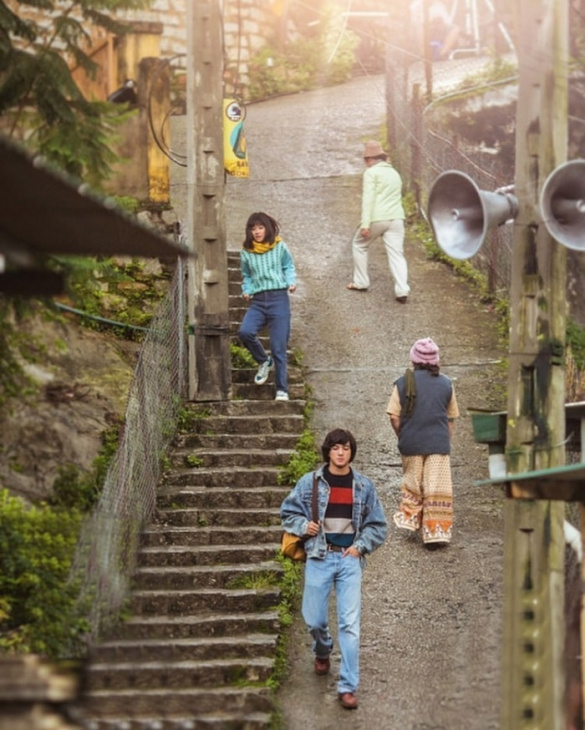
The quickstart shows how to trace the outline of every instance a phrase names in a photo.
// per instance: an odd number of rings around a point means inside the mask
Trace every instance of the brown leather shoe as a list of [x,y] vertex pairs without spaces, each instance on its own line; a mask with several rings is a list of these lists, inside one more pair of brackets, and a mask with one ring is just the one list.
[[358,705],[357,699],[354,693],[350,692],[344,693],[339,693],[338,697],[343,707],[347,709],[357,709]]
[[407,302],[407,296],[399,296],[401,297],[396,297],[396,301],[402,304],[408,303]]
[[325,675],[329,673],[330,669],[330,661],[329,657],[316,657],[314,663],[314,670],[317,675]]

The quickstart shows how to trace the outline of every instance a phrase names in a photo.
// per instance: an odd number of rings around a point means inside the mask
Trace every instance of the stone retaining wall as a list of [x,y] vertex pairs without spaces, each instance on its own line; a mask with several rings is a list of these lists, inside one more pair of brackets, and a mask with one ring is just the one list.
[[[248,62],[259,50],[275,37],[280,20],[280,8],[282,4],[273,0],[240,0],[240,2],[225,2],[223,10],[224,18],[224,33],[226,57],[225,61],[229,77],[238,85],[247,83]],[[129,12],[120,15],[123,19],[157,22],[163,23],[163,33],[160,39],[160,53],[162,57],[168,58],[187,53],[187,0],[155,0],[149,10]]]

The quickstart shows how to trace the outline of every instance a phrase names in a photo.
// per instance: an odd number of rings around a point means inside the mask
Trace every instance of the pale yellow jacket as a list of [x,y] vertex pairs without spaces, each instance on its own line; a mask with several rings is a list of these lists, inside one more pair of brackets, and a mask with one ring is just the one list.
[[384,161],[380,161],[365,170],[363,177],[362,212],[361,228],[369,229],[372,222],[400,219],[405,219],[405,214],[402,202],[402,181],[400,175],[390,163]]

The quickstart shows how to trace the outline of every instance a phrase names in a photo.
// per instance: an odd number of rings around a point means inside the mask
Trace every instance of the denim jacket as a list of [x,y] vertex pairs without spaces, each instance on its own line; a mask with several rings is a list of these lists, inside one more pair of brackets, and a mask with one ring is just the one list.
[[[374,485],[369,479],[353,469],[353,526],[356,534],[352,545],[364,555],[372,552],[384,542],[387,534],[387,522]],[[312,503],[313,471],[303,476],[282,503],[280,512],[283,530],[302,537],[306,535],[308,524],[312,519]],[[308,558],[325,559],[327,551],[325,534],[322,528],[317,535],[306,540],[305,547]],[[318,480],[318,517],[322,525],[329,499],[330,487],[323,475],[323,465],[316,472]]]

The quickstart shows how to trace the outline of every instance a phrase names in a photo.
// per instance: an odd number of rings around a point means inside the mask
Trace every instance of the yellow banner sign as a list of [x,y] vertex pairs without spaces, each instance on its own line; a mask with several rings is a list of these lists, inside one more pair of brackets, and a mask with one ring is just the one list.
[[249,171],[246,142],[243,127],[243,120],[245,116],[245,111],[237,100],[233,99],[224,99],[223,103],[224,115],[223,133],[224,147],[224,168],[227,173],[237,177],[249,178]]

